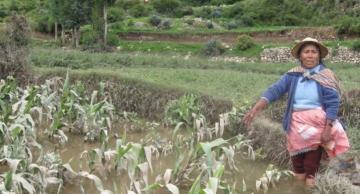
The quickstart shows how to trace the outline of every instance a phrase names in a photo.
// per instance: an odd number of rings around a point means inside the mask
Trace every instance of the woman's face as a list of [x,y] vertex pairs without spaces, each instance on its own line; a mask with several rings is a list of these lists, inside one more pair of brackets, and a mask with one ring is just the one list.
[[315,45],[311,44],[307,44],[303,46],[300,52],[299,58],[303,66],[303,67],[308,68],[312,68],[319,64],[320,57],[320,53],[318,48]]

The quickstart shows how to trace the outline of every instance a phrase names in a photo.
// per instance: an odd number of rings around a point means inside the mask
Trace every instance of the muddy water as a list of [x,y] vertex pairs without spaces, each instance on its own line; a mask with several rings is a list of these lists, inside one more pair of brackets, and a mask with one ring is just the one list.
[[[256,193],[255,186],[255,181],[263,175],[268,164],[264,161],[253,161],[246,159],[244,159],[240,156],[236,156],[236,165],[239,171],[230,170],[226,167],[224,176],[229,183],[236,182],[237,193],[241,193],[243,186],[243,180],[245,181],[247,189],[247,193]],[[83,170],[88,171],[86,161],[80,161],[80,155],[83,151],[101,147],[98,143],[87,143],[83,141],[83,138],[77,135],[69,135],[69,141],[65,146],[59,147],[54,147],[54,144],[47,142],[41,142],[48,151],[55,151],[61,155],[63,163],[69,162],[74,170],[77,171]],[[117,193],[125,193],[128,188],[129,182],[127,173],[119,174],[115,172],[110,172],[104,176],[100,176],[103,182],[104,188],[112,191],[117,190]],[[167,168],[173,169],[177,159],[174,153],[166,156],[161,156],[157,160],[154,156],[152,162],[154,171],[149,176],[149,182],[150,184],[154,182],[157,175],[163,175]],[[298,185],[291,180],[287,180],[281,182],[276,189],[271,187],[268,194],[301,194],[305,193],[303,187]],[[80,186],[77,184],[72,185],[67,183],[61,193],[66,194],[77,194],[82,193]],[[141,133],[127,133],[127,142],[139,142],[144,139],[147,133],[143,132]],[[84,180],[83,184],[84,193],[91,194],[96,194],[100,193],[96,188],[91,181]],[[171,137],[168,129],[162,129],[157,133],[163,138]],[[115,136],[110,139],[110,148],[115,148]],[[165,190],[155,190],[153,193],[170,193]],[[190,188],[182,188],[180,193],[186,193]]]

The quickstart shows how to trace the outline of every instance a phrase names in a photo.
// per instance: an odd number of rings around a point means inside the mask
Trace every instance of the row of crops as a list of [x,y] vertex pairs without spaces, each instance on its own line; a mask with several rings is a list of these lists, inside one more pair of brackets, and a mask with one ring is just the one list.
[[[186,113],[192,119],[182,120],[174,117],[183,116],[187,109],[167,108],[173,113],[168,116],[171,133],[165,138],[159,140],[159,124],[154,122],[148,122],[141,127],[147,128],[143,138],[132,141],[127,141],[127,136],[131,136],[133,126],[140,123],[132,114],[116,110],[112,104],[112,100],[106,83],[100,83],[97,91],[87,91],[83,84],[79,82],[71,84],[68,75],[64,79],[57,77],[47,80],[41,85],[26,86],[25,88],[18,87],[15,79],[10,77],[0,82],[0,193],[63,193],[68,186],[76,187],[83,193],[134,193],[169,192],[174,193],[187,192],[192,194],[203,193],[215,193],[221,190],[227,193],[249,193],[262,190],[267,191],[270,185],[275,186],[281,177],[287,177],[293,174],[289,171],[281,171],[273,166],[269,167],[262,177],[255,181],[256,188],[248,187],[243,178],[241,187],[235,185],[233,178],[238,171],[238,157],[248,160],[255,160],[256,153],[249,142],[241,134],[224,139],[223,135],[226,128],[237,115],[236,110],[220,115],[220,120],[211,126],[201,114]],[[78,143],[94,144],[93,148],[77,153],[82,162],[77,163],[76,167],[72,166],[69,161],[63,161],[60,151],[48,149],[43,142],[47,141],[59,147],[65,147],[74,135],[82,137],[83,141]],[[161,160],[166,160],[170,157],[175,159],[172,163],[161,169],[156,167]],[[123,123],[130,130],[121,130],[114,123]],[[113,179],[112,186],[102,184],[109,179]],[[92,191],[88,186],[89,182],[96,187],[96,192]],[[193,95],[184,98],[194,99]]]

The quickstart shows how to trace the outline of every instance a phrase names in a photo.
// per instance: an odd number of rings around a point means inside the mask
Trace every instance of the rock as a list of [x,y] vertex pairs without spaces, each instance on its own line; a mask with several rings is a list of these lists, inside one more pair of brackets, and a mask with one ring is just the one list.
[[290,48],[286,47],[279,47],[277,48],[270,48],[264,49],[262,53],[260,55],[260,60],[263,62],[291,62],[295,60],[291,55],[290,50]]
[[[335,49],[329,49],[329,55],[324,60],[332,63],[347,63],[360,64],[360,52],[358,52],[354,51],[349,48],[345,47],[339,47]],[[261,61],[264,62],[292,62],[296,60],[291,56],[291,52],[290,48],[286,47],[279,47],[277,48],[270,48],[264,49],[260,56]]]
[[134,25],[136,28],[141,28],[145,27],[145,23],[143,22],[135,22]]
[[329,56],[325,59],[330,59],[328,60],[334,63],[351,63],[360,64],[360,52],[354,51],[349,48],[340,46],[341,47],[339,47],[335,49],[330,49]]
[[[270,63],[282,63],[291,62],[295,63],[296,59],[291,55],[291,49],[287,47],[278,47],[276,48],[268,48],[264,49],[260,56],[260,61]],[[329,54],[325,59],[326,62],[337,63],[343,63],[360,64],[360,52],[353,51],[349,48],[345,47],[340,47],[336,49],[330,49]],[[222,61],[242,63],[247,62],[258,62],[258,58],[235,57],[214,57],[210,59],[213,61],[223,60]]]

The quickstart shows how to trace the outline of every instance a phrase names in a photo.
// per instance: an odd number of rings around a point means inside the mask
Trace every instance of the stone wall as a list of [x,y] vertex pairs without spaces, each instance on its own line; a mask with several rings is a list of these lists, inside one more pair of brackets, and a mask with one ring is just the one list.
[[[354,51],[349,48],[345,47],[340,47],[336,49],[331,49],[329,50],[329,54],[325,59],[325,61],[333,63],[351,63],[360,64],[360,52],[358,52]],[[272,48],[264,49],[260,56],[260,61],[263,62],[294,62],[294,58],[292,57],[290,52],[290,48],[286,47],[280,47],[276,48]]]
[[264,49],[262,53],[260,54],[260,58],[261,62],[287,62],[294,61],[294,59],[291,55],[290,50],[290,48],[286,47],[280,47],[276,48],[272,48]]
[[351,63],[360,64],[360,52],[357,52],[350,49],[346,47],[339,47],[338,49],[334,49],[330,51],[329,61],[333,63]]
[[[256,62],[279,63],[296,62],[295,58],[291,56],[291,52],[290,48],[286,47],[278,47],[276,48],[270,48],[264,49],[259,58],[235,57],[237,56],[229,57],[213,57],[209,60],[216,61],[221,61],[241,63],[252,62]],[[354,51],[349,48],[345,47],[340,47],[336,49],[329,49],[329,55],[325,58],[325,62],[329,63],[343,63],[360,64],[360,52]]]

